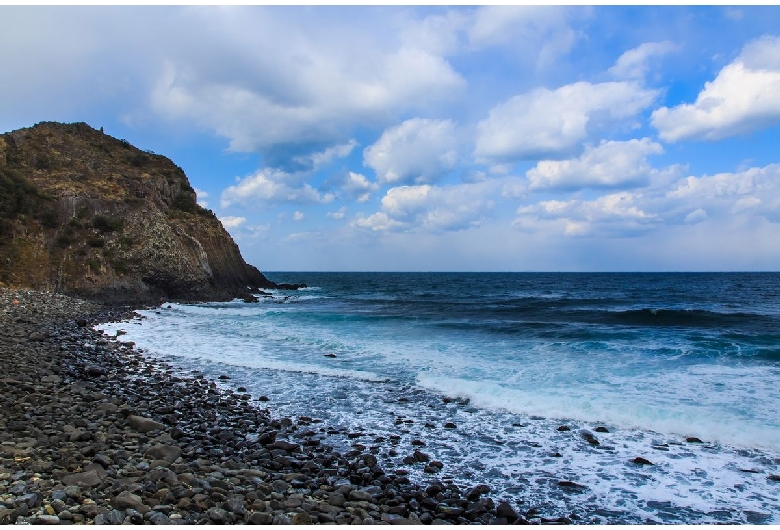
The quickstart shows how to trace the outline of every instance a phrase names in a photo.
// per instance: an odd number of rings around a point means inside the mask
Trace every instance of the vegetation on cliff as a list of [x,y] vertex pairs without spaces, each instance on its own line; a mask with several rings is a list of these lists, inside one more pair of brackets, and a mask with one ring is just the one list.
[[155,301],[161,297],[188,300],[223,299],[247,294],[247,288],[274,287],[255,267],[245,263],[235,243],[212,212],[197,205],[195,193],[182,169],[166,157],[137,149],[126,141],[114,138],[83,123],[66,124],[46,122],[0,135],[0,286],[21,286],[98,298],[134,301]]

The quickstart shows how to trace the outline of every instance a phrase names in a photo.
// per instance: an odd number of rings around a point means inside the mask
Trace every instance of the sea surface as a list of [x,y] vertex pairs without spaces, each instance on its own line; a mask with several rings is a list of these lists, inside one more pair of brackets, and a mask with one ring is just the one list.
[[[431,481],[420,465],[403,465],[401,459],[413,452],[412,439],[426,443],[422,450],[445,465],[435,478],[466,486],[487,483],[494,499],[508,499],[520,512],[551,517],[575,514],[581,523],[780,523],[780,273],[295,273],[267,273],[272,281],[308,284],[299,291],[271,291],[254,305],[240,301],[192,305],[164,304],[133,321],[99,326],[108,333],[127,331],[119,339],[132,341],[148,355],[162,359],[185,371],[198,370],[210,377],[228,375],[227,387],[245,386],[254,397],[266,395],[275,414],[321,418],[334,432],[326,442],[344,450],[354,443],[381,447],[379,457],[386,468],[404,467],[413,479]],[[395,446],[374,439],[401,436]],[[600,445],[589,444],[582,432],[591,432]],[[635,464],[635,457],[645,458],[654,465]],[[357,440],[346,435],[363,433]]]

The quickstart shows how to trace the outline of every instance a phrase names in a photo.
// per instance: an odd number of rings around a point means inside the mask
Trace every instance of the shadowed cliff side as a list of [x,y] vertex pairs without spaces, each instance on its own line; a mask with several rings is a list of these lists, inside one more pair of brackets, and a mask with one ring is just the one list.
[[278,287],[243,259],[237,246],[213,213],[197,205],[195,193],[183,171],[166,157],[137,149],[125,141],[108,136],[84,123],[66,124],[44,122],[31,127],[0,135],[0,285],[26,287],[115,301],[155,302],[162,298],[185,300],[219,300],[248,295],[248,289]]

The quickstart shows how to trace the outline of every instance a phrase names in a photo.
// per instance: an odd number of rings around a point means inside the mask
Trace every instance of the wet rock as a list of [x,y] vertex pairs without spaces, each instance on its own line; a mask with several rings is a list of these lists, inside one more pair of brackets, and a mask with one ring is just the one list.
[[152,419],[136,415],[131,415],[127,419],[130,427],[139,432],[146,433],[165,428],[163,424]]
[[580,436],[591,445],[596,446],[600,445],[600,443],[593,434],[589,431],[585,429],[584,429],[580,431]]
[[653,463],[646,459],[642,457],[636,457],[631,461],[635,464],[640,465],[654,465]]
[[144,514],[151,510],[151,508],[143,503],[141,497],[128,491],[123,491],[113,498],[111,503],[114,508],[120,510],[134,510],[140,514]]
[[449,429],[454,429],[456,428],[456,424],[452,422],[448,422],[444,424],[444,428]]
[[780,475],[776,475],[770,474],[769,476],[768,474],[767,480],[773,481],[776,482],[780,482]]
[[490,486],[482,484],[475,487],[468,492],[466,496],[467,500],[472,501],[478,500],[480,496],[486,494],[490,492]]
[[702,440],[696,437],[687,437],[686,440],[686,442],[691,443],[703,443]]
[[571,481],[566,480],[558,481],[558,486],[564,489],[573,490],[583,490],[587,489],[587,486]]
[[602,433],[609,433],[609,431],[606,427],[602,426],[597,426],[594,430],[595,432]]
[[517,520],[519,516],[511,506],[508,502],[501,502],[496,508],[496,513],[497,517],[506,519],[510,524]]
[[570,427],[566,425],[562,425],[557,428],[557,431],[562,432],[570,431]]
[[304,512],[298,512],[293,516],[291,520],[291,524],[296,525],[308,525],[312,524],[312,521],[310,515]]
[[94,487],[99,485],[102,483],[105,476],[105,471],[101,472],[102,466],[98,469],[96,468],[83,472],[64,476],[61,480],[63,484],[70,486]]
[[181,456],[182,450],[176,446],[159,444],[151,447],[143,454],[146,458],[158,460],[163,460],[169,463],[173,463],[175,461]]

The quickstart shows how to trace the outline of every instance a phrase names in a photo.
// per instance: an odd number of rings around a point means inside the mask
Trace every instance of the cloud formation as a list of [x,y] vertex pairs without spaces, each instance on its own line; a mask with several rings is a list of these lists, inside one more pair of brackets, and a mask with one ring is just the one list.
[[478,160],[499,162],[550,158],[555,159],[570,155],[594,128],[634,117],[654,102],[658,95],[658,91],[645,88],[639,83],[622,81],[599,83],[579,82],[563,86],[554,90],[539,88],[526,94],[515,96],[491,109],[487,118],[477,125],[476,149],[474,153]]
[[663,41],[661,42],[654,42],[644,43],[636,48],[626,51],[619,57],[614,66],[612,66],[607,72],[614,77],[620,79],[643,79],[647,73],[649,66],[650,57],[663,55],[676,50],[677,48],[671,41]]
[[693,104],[685,103],[671,108],[662,107],[652,113],[651,120],[662,140],[673,142],[685,140],[717,140],[754,131],[780,123],[780,36],[765,36],[746,45],[737,59],[722,69],[713,81],[707,82]]
[[376,171],[378,182],[385,184],[415,183],[419,184],[436,182],[448,171],[455,167],[458,160],[459,136],[455,123],[451,120],[442,120],[413,118],[384,131],[378,141],[364,150],[364,164]]
[[268,168],[263,168],[255,173],[242,179],[238,183],[223,190],[220,204],[223,209],[235,205],[250,206],[258,202],[265,203],[293,203],[297,204],[326,203],[333,201],[335,197],[333,193],[320,193],[307,183],[300,183],[300,176]]
[[647,183],[652,175],[656,172],[647,161],[647,156],[662,154],[664,151],[661,145],[647,138],[624,141],[602,141],[597,147],[589,146],[581,156],[577,158],[558,161],[547,160],[541,161],[533,168],[526,173],[531,189],[547,189],[551,188],[574,189],[589,187],[610,187],[639,186]]

